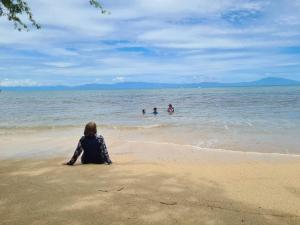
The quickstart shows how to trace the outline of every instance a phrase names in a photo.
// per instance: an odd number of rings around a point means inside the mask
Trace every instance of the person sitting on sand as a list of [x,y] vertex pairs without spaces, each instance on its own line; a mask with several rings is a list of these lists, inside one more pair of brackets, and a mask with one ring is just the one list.
[[111,162],[104,140],[104,139],[101,135],[97,135],[97,127],[95,122],[88,122],[90,123],[86,124],[84,132],[84,136],[80,139],[77,147],[70,161],[65,164],[68,165],[73,165],[82,152],[83,152],[81,159],[82,164],[86,164],[90,163],[101,164],[107,163],[108,164],[112,164],[112,160]]
[[156,115],[158,114],[156,106],[154,109],[153,107],[153,114]]
[[170,114],[174,113],[174,108],[171,103],[170,105],[169,103],[168,107],[168,111],[167,109],[168,113],[170,113]]

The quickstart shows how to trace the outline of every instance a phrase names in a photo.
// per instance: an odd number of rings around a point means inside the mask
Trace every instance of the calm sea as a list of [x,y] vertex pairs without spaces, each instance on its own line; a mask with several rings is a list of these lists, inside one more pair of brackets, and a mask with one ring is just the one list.
[[[11,135],[16,131],[25,131],[30,130],[34,132],[50,129],[71,129],[75,127],[83,127],[87,121],[96,121],[99,125],[99,130],[109,130],[116,133],[121,137],[132,140],[139,139],[150,141],[174,143],[210,148],[217,148],[242,151],[272,152],[300,154],[300,87],[261,87],[254,88],[169,89],[153,90],[78,91],[0,92],[0,136]],[[175,106],[175,113],[170,116],[167,112],[167,107],[170,102]],[[158,115],[152,115],[153,107],[158,107]],[[142,116],[142,109],[146,109],[146,115]]]

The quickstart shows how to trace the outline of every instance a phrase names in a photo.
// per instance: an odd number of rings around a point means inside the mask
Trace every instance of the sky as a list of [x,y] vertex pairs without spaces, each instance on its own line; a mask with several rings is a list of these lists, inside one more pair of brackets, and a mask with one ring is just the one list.
[[35,19],[42,25],[42,30],[37,30],[33,28],[28,32],[20,32],[14,29],[13,24],[9,23],[6,18],[0,17],[0,86],[65,85],[77,85],[89,83],[149,82],[177,83],[212,82],[230,82],[251,81],[267,77],[281,77],[300,81],[300,0],[152,0],[99,0],[110,14],[102,14],[94,8],[90,6],[88,0],[28,0]]

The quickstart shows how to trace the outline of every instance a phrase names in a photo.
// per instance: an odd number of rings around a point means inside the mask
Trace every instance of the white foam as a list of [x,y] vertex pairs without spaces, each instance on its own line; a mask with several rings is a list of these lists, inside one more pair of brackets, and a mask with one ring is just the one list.
[[165,145],[169,145],[185,147],[195,149],[202,151],[210,151],[226,153],[241,154],[246,155],[244,154],[251,155],[270,155],[275,156],[294,157],[300,157],[300,155],[296,154],[279,153],[269,152],[271,153],[257,152],[251,152],[235,150],[224,149],[212,148],[203,148],[203,147],[186,144],[180,144],[169,142],[163,142],[145,141],[136,141],[131,140],[125,142],[132,143],[141,143],[148,144]]

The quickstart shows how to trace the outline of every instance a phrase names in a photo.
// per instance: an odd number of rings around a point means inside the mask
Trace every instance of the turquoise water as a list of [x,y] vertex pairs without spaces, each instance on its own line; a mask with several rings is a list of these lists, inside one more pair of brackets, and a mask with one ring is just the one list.
[[[0,138],[4,135],[10,135],[17,130],[31,130],[35,131],[53,129],[81,127],[88,121],[96,121],[101,129],[108,129],[126,133],[126,137],[131,139],[138,138],[183,144],[187,144],[211,148],[218,148],[243,151],[274,152],[300,154],[300,87],[262,87],[256,88],[167,89],[157,90],[130,90],[98,91],[70,91],[18,92],[0,92]],[[175,112],[172,116],[166,112],[169,102],[175,106]],[[155,116],[151,114],[153,107],[157,107],[159,114]],[[144,117],[141,112],[144,107],[147,112]]]

